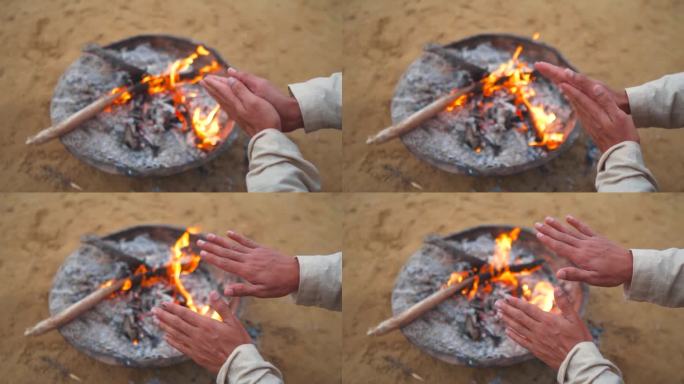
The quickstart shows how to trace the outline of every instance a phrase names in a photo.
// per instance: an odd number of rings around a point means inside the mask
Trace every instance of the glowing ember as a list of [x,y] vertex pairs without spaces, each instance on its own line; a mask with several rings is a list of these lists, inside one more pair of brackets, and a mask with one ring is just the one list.
[[[516,227],[512,231],[501,233],[495,240],[495,250],[488,263],[483,266],[476,271],[458,271],[452,273],[445,286],[457,284],[475,273],[490,273],[492,277],[481,286],[478,275],[475,275],[472,285],[468,288],[463,289],[460,293],[466,296],[468,300],[472,300],[478,292],[490,293],[494,284],[498,284],[510,287],[514,293],[520,285],[520,277],[528,276],[537,271],[539,267],[524,270],[517,272],[510,271],[510,254],[513,243],[518,239],[521,229]],[[552,311],[554,304],[554,289],[552,284],[544,279],[536,283],[531,291],[527,283],[522,284],[521,297],[546,312]]]
[[[491,99],[500,96],[512,96],[517,115],[522,121],[527,113],[535,131],[536,138],[528,143],[529,146],[538,147],[544,147],[548,150],[554,150],[562,144],[567,136],[562,132],[563,125],[554,113],[547,110],[545,105],[534,101],[536,93],[531,85],[534,80],[532,67],[519,59],[523,49],[522,45],[518,45],[511,59],[503,63],[480,81],[482,93],[484,100],[477,103],[479,113],[484,116],[487,110],[493,106]],[[475,95],[471,92],[458,98],[445,109],[448,113],[463,105]],[[539,34],[535,33],[532,38],[537,41]],[[527,126],[523,125],[521,131],[527,131]],[[480,152],[478,147],[475,151]]]
[[[186,57],[173,62],[164,73],[157,75],[147,75],[139,82],[147,85],[147,94],[152,95],[163,93],[168,93],[173,101],[176,118],[182,123],[181,131],[187,131],[189,123],[197,140],[196,145],[199,149],[210,150],[229,134],[233,127],[234,121],[229,122],[225,129],[221,129],[219,115],[219,105],[215,104],[208,113],[199,107],[194,108],[191,113],[188,103],[192,98],[197,97],[196,93],[187,92],[181,87],[186,84],[194,84],[198,82],[207,74],[219,71],[222,66],[215,60],[193,72],[195,76],[191,78],[184,77],[183,73],[191,68],[193,64],[199,57],[211,55],[205,47],[199,45],[193,53]],[[118,87],[111,90],[109,94],[119,94],[118,98],[112,103],[115,105],[122,105],[128,103],[133,98],[127,87]],[[191,118],[189,122],[186,116],[186,110]],[[110,112],[112,108],[107,108],[105,112]]]

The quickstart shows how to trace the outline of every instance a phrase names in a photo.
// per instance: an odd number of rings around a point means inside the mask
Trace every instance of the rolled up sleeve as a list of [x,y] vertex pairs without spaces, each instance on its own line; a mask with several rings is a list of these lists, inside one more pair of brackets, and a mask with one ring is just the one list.
[[342,252],[330,255],[322,256],[297,256],[300,268],[300,280],[298,291],[292,295],[296,304],[307,306],[316,306],[337,311],[341,311],[342,289]]
[[637,127],[649,127],[678,128],[684,126],[684,72],[675,74],[667,75],[657,80],[652,81],[639,86],[627,88],[626,91],[628,97],[631,115]]
[[595,185],[598,192],[656,192],[658,188],[656,179],[644,163],[639,143],[631,141],[626,141],[617,144],[608,149],[600,158],[598,164]]
[[283,380],[281,372],[274,366],[263,359],[256,348],[253,344],[245,344],[237,347],[231,354],[221,368],[216,379],[216,384],[282,384]]
[[248,146],[249,169],[246,179],[247,188],[249,192],[315,192],[320,191],[321,186],[319,173],[315,166],[304,158],[295,143],[281,132],[275,129],[267,129],[260,132],[251,139]]
[[332,128],[341,129],[342,125],[342,73],[336,73],[328,77],[315,78],[302,83],[290,84],[289,87],[290,92],[296,99],[301,110],[304,124],[304,128],[307,133],[323,128]]
[[597,347],[591,342],[580,342],[569,352],[558,371],[557,378],[558,383],[563,384],[618,384],[623,383],[621,372],[613,363],[603,357]]
[[631,250],[633,257],[633,272],[631,282],[624,287],[625,296],[630,300],[639,301],[645,301],[669,307],[684,307],[684,249],[673,249],[657,250],[635,249]]

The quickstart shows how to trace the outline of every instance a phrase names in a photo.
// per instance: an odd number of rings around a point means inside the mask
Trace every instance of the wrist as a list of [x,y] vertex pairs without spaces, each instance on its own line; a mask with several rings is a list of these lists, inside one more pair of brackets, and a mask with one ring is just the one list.
[[303,127],[304,125],[302,113],[298,101],[293,97],[288,97],[286,104],[285,113],[282,118],[283,122],[283,131],[290,132]]
[[623,89],[623,90],[616,92],[615,96],[618,107],[627,114],[631,113],[629,102],[629,99],[626,90]]
[[626,248],[625,253],[626,251],[625,264],[625,271],[622,279],[623,281],[623,285],[626,286],[630,286],[633,273],[633,255],[631,250]]
[[292,257],[293,261],[293,266],[290,279],[289,278],[288,294],[296,293],[298,290],[300,282],[300,269],[299,262],[297,257]]

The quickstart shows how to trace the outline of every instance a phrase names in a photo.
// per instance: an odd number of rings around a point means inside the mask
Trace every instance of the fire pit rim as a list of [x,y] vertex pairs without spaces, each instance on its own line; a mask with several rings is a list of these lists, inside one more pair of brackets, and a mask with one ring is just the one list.
[[[573,127],[565,141],[555,150],[547,152],[545,156],[529,162],[512,166],[504,166],[488,168],[484,170],[478,170],[459,162],[451,162],[441,161],[427,156],[409,144],[404,135],[400,137],[402,142],[409,152],[419,159],[443,171],[450,173],[476,177],[503,176],[510,176],[537,168],[549,163],[563,153],[568,151],[580,134],[582,127],[575,110],[570,106],[572,111],[566,125]],[[445,49],[464,45],[482,39],[505,38],[525,44],[536,45],[545,49],[556,55],[560,63],[578,73],[576,68],[555,48],[545,43],[531,39],[525,36],[506,33],[485,33],[473,35],[442,45]],[[397,81],[393,94],[393,100],[397,92],[401,81]],[[404,78],[406,71],[399,78]]]
[[[108,365],[124,366],[128,367],[139,368],[165,367],[174,365],[191,360],[184,354],[170,357],[162,362],[155,362],[149,365],[139,364],[127,359],[123,361],[115,356],[104,354],[87,348],[83,348],[80,344],[74,344],[70,338],[66,335],[63,330],[66,326],[58,328],[58,331],[65,341],[79,352]],[[153,224],[149,223],[129,226],[122,229],[107,233],[100,237],[105,240],[121,239],[138,231],[145,231],[150,232],[154,230],[165,230],[177,233],[177,236],[181,236],[189,227],[185,227],[167,224]],[[60,271],[64,266],[67,259],[85,245],[79,243],[78,247],[73,250],[64,260],[53,277],[50,290],[48,294],[48,309],[51,315],[56,315],[50,309],[50,298]],[[239,319],[244,312],[246,301],[243,297],[240,301],[235,313],[235,316]],[[194,234],[190,234],[191,244],[194,244],[197,239],[206,237],[205,233],[199,232]],[[201,260],[200,265],[206,268],[216,268]],[[238,281],[242,281],[239,277],[235,276]],[[219,293],[223,296],[223,292]]]
[[[404,327],[400,327],[400,331],[411,345],[437,359],[453,365],[458,365],[481,368],[510,366],[534,359],[534,355],[530,352],[519,356],[506,359],[503,363],[496,364],[476,363],[474,364],[467,362],[454,356],[436,351],[428,348],[424,348],[414,341],[412,335],[406,333]],[[535,232],[532,228],[524,226],[519,226],[507,224],[483,224],[470,227],[442,236],[445,240],[452,240],[457,237],[468,238],[464,236],[482,231],[487,231],[503,233],[513,230],[515,228],[520,228],[521,232],[531,236],[536,240]],[[587,284],[578,282],[582,295],[579,305],[579,315],[583,318],[585,314],[589,296],[589,289]],[[394,292],[397,288],[402,273],[410,259],[426,245],[421,242],[420,248],[410,254],[397,274],[394,282],[390,299],[390,306],[392,306]],[[552,257],[560,258],[557,254],[539,242]],[[393,315],[397,315],[396,314],[392,308]]]
[[[220,145],[208,152],[204,158],[200,158],[176,167],[157,168],[145,173],[137,171],[115,161],[101,161],[84,155],[76,150],[77,148],[67,145],[64,140],[65,135],[59,138],[60,142],[74,157],[95,168],[109,174],[120,175],[137,178],[160,177],[170,176],[185,172],[202,166],[210,162],[228,150],[236,140],[239,134],[240,129],[235,121],[231,131],[226,138],[222,141]],[[158,34],[140,34],[117,40],[102,47],[106,49],[117,49],[139,40],[167,39],[195,45],[202,45],[212,54],[221,65],[227,68],[231,67],[229,63],[213,48],[203,43],[191,38],[183,37],[170,34],[156,33]],[[71,66],[78,61],[83,54],[82,54],[70,64],[57,82],[52,93],[54,99],[54,95],[61,83],[61,80]],[[57,123],[51,118],[52,124]]]

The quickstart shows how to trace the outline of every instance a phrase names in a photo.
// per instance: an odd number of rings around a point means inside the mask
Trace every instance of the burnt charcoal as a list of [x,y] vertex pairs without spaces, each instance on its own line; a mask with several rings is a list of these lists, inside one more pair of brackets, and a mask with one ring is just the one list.
[[475,341],[479,341],[481,337],[481,333],[479,329],[476,317],[474,314],[469,314],[471,315],[466,316],[465,325],[465,332],[471,339]]
[[124,130],[124,141],[127,146],[132,149],[137,150],[142,148],[141,140],[136,128],[131,125],[127,125]]
[[474,150],[481,147],[482,143],[482,139],[478,127],[471,123],[466,123],[465,134],[465,139],[466,143],[470,146],[470,148]]
[[127,314],[124,318],[122,326],[122,330],[124,334],[131,342],[140,340],[140,330],[133,314]]

